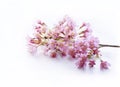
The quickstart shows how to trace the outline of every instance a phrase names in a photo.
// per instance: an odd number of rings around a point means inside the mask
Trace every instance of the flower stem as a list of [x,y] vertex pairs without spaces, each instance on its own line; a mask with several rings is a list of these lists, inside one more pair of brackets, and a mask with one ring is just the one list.
[[100,48],[103,47],[111,47],[120,48],[120,46],[118,45],[113,45],[103,44],[99,44]]

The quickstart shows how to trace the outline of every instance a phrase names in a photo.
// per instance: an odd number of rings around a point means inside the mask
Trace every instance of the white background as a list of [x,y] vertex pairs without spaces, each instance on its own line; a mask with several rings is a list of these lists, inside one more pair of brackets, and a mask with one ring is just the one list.
[[120,49],[118,48],[103,48],[101,49],[102,57],[103,59],[107,60],[111,63],[111,67],[109,71],[102,72],[97,68],[92,71],[88,70],[84,71],[81,71],[76,68],[74,63],[71,61],[63,59],[54,60],[41,54],[39,56],[35,57],[31,56],[27,51],[26,43],[26,36],[29,35],[36,21],[40,19],[44,21],[50,27],[57,23],[60,19],[64,17],[64,15],[68,15],[73,18],[77,25],[80,25],[78,24],[84,22],[88,22],[90,23],[93,30],[93,34],[98,37],[99,37],[101,43],[104,43],[120,45],[120,14],[119,10],[120,8],[119,4],[119,0],[63,0],[58,0],[60,1],[54,0],[0,0],[0,81],[0,87],[81,87],[79,86],[88,87],[102,87],[106,86],[107,87],[120,86],[119,81],[120,81],[119,76],[120,78]]

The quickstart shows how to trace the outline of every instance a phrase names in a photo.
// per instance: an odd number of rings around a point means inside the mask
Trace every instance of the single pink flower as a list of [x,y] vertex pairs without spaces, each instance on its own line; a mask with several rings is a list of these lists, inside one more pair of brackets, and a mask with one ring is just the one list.
[[100,67],[101,70],[108,69],[109,69],[110,64],[106,61],[101,60]]
[[72,48],[71,47],[68,51],[68,54],[73,58],[75,58],[76,54],[75,50]]
[[41,43],[41,39],[37,38],[31,38],[30,43],[35,44],[40,44]]
[[78,65],[77,65],[79,69],[84,69],[86,65],[87,59],[88,58],[81,58],[79,62],[78,61]]
[[40,20],[39,19],[37,23],[40,25],[45,25],[45,23]]
[[94,60],[90,60],[89,62],[89,66],[90,68],[94,67],[95,63],[96,64]]
[[61,52],[60,56],[61,54],[61,57],[65,57],[66,55],[66,53],[65,52]]
[[88,23],[84,23],[79,27],[81,28],[85,27],[89,27],[91,25]]
[[57,57],[57,53],[55,52],[51,52],[50,55],[51,58],[56,58]]
[[45,23],[40,21],[38,21],[37,25],[35,27],[35,31],[41,34],[46,32],[47,27]]
[[37,46],[32,44],[28,44],[28,50],[31,54],[35,54],[37,51]]

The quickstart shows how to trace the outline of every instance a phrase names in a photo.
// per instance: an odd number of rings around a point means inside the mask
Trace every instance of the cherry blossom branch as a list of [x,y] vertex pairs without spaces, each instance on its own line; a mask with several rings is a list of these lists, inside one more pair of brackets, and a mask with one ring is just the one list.
[[35,26],[35,30],[34,37],[30,38],[29,38],[28,42],[30,54],[31,53],[33,54],[37,52],[39,46],[43,46],[45,47],[44,52],[45,54],[50,56],[52,58],[57,58],[58,55],[62,57],[68,57],[73,59],[78,60],[76,64],[79,69],[85,69],[85,67],[93,68],[96,64],[97,59],[100,59],[100,69],[103,70],[108,69],[110,65],[107,61],[102,61],[104,60],[100,58],[101,54],[99,48],[106,47],[113,47],[120,48],[120,46],[116,45],[100,44],[98,38],[93,36],[92,33],[92,31],[89,24],[88,23],[84,23],[80,26],[78,30],[76,28],[75,24],[71,18],[67,16],[65,16],[60,22],[51,29],[49,29],[45,23],[40,21],[38,22],[36,28]]

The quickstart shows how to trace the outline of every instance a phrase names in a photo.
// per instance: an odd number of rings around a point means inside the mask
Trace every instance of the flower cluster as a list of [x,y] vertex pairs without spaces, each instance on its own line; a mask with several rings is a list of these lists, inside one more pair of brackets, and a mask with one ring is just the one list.
[[37,26],[36,24],[34,36],[33,38],[29,38],[29,51],[33,54],[37,52],[37,48],[40,46],[44,46],[45,48],[44,50],[46,54],[50,56],[52,58],[57,58],[57,56],[66,57],[68,57],[77,60],[77,62],[76,64],[79,69],[84,69],[87,65],[89,68],[93,68],[96,64],[96,60],[100,60],[100,68],[101,70],[108,69],[109,67],[109,63],[100,59],[100,55],[99,47],[100,47],[98,38],[97,38],[92,35],[92,31],[90,27],[90,24],[86,23],[84,23],[77,29],[76,30],[76,25],[72,19],[70,17],[66,16],[60,22],[51,29],[49,29],[45,23],[40,21],[38,21]]

